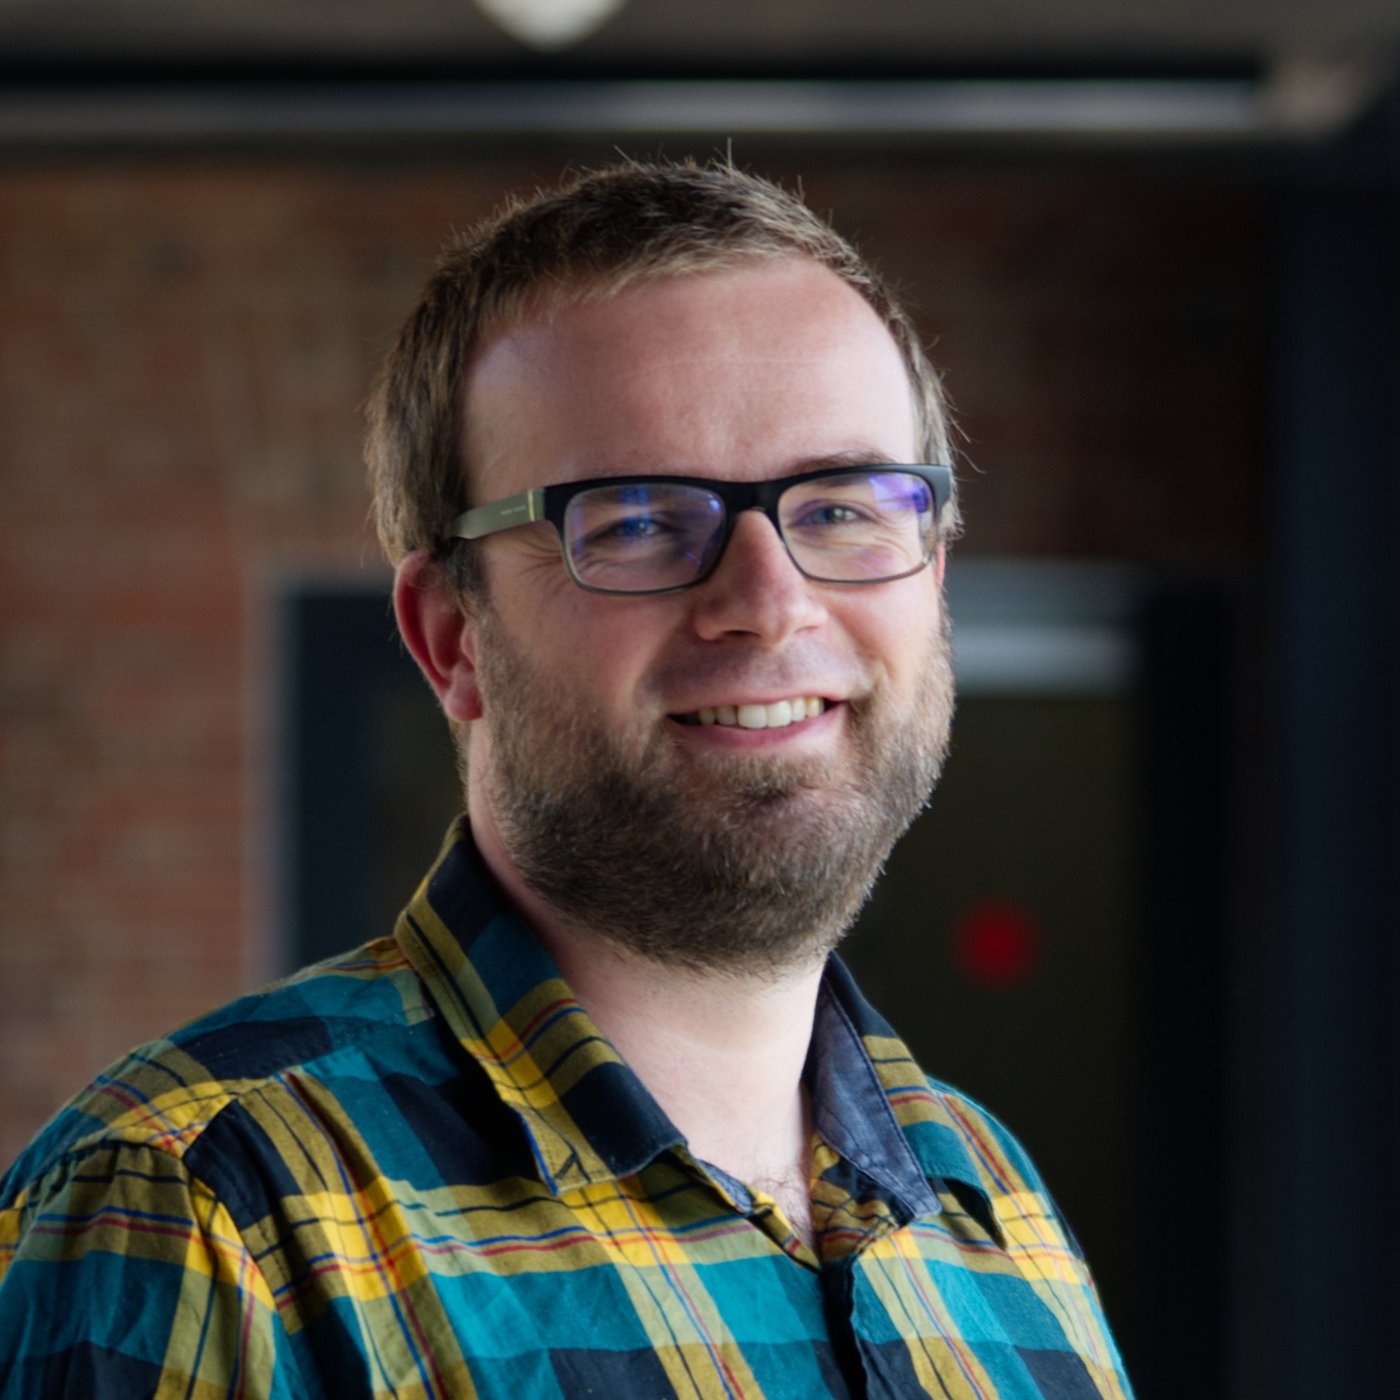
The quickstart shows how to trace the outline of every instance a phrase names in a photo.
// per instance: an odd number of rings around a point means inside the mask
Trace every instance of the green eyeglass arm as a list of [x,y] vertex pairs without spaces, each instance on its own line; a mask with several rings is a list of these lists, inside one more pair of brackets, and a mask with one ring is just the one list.
[[450,533],[451,537],[472,540],[544,518],[544,488],[538,488],[467,510],[451,522]]

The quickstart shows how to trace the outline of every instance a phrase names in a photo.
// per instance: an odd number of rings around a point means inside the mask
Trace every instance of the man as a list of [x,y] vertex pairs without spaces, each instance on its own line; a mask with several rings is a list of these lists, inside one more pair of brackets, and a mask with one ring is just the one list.
[[831,956],[894,842],[928,797],[946,749],[953,697],[941,579],[954,517],[942,396],[905,318],[851,249],[793,198],[730,169],[622,166],[511,208],[448,252],[392,352],[372,404],[369,456],[401,633],[457,733],[468,808],[392,936],[204,1019],[120,1064],[64,1112],[13,1169],[0,1200],[8,1271],[0,1297],[7,1396],[1125,1396],[1129,1389],[1083,1261],[1019,1146],[975,1105],[924,1078]]

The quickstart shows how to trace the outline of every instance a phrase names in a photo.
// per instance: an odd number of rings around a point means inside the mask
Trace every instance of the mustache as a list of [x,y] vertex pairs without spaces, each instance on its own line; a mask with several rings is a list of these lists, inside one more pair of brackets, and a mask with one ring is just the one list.
[[726,649],[725,654],[689,656],[661,665],[652,677],[651,688],[660,696],[698,697],[702,703],[719,696],[812,695],[841,700],[859,699],[869,694],[872,686],[868,668],[856,660],[834,660],[826,646],[797,649],[785,648],[781,657]]

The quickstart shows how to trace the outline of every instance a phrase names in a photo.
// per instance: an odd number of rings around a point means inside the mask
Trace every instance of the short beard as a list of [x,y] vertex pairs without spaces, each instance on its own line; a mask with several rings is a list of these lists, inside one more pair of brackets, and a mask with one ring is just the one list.
[[481,691],[491,723],[492,765],[486,787],[506,850],[528,886],[565,922],[658,963],[710,975],[768,979],[823,960],[856,919],[893,846],[928,800],[946,754],[954,699],[944,610],[910,714],[889,714],[879,700],[849,703],[850,749],[844,766],[824,757],[728,756],[693,769],[663,733],[648,743],[626,744],[539,674],[494,620],[489,604],[481,609],[478,658]]

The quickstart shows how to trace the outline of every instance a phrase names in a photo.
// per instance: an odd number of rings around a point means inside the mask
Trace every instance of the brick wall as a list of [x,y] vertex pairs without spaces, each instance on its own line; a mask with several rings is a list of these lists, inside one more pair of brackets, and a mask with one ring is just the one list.
[[[57,1104],[112,1056],[275,972],[275,598],[280,581],[306,573],[363,576],[380,568],[365,522],[358,411],[371,371],[446,230],[472,220],[506,188],[551,177],[556,161],[357,165],[342,161],[106,157],[0,167],[0,962],[6,981],[0,1043],[0,1159],[7,1160]],[[1226,565],[1252,550],[1259,511],[1261,218],[1258,195],[1211,180],[1155,184],[1110,172],[962,171],[792,162],[816,208],[831,210],[917,302],[968,433],[970,549]]]

